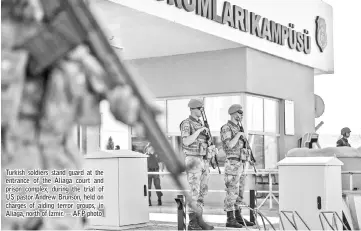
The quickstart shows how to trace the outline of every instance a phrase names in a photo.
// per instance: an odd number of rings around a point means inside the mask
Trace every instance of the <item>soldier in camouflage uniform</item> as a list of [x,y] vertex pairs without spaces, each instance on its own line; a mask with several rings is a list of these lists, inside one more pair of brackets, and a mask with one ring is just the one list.
[[209,171],[210,160],[214,155],[215,147],[210,145],[206,142],[208,129],[204,126],[199,118],[201,117],[201,109],[203,106],[203,102],[196,99],[191,99],[188,105],[192,114],[180,124],[180,127],[182,139],[182,146],[185,157],[186,170],[192,198],[197,204],[198,211],[194,211],[189,206],[189,220],[190,218],[188,229],[191,230],[202,230],[200,229],[209,230],[213,229],[215,228],[204,222],[202,215],[204,203],[204,198],[208,191]]
[[[251,226],[255,224],[242,218],[241,213],[241,207],[245,205],[243,201],[243,196],[246,176],[245,173],[246,162],[249,161],[249,151],[245,148],[245,144],[242,139],[245,135],[239,124],[243,117],[243,113],[241,105],[235,104],[229,108],[228,112],[231,118],[227,123],[221,127],[221,138],[224,150],[226,154],[225,173],[226,196],[224,202],[224,209],[227,213],[227,220],[226,227],[242,228],[244,225]],[[246,224],[243,224],[245,220]]]
[[341,132],[342,138],[339,139],[336,144],[337,147],[351,147],[350,142],[349,144],[348,139],[350,136],[351,131],[350,128],[346,127],[345,127],[341,129]]
[[[1,112],[2,120],[1,124],[2,180],[2,230],[35,230],[83,229],[85,218],[68,215],[64,217],[29,217],[21,218],[5,216],[5,206],[7,202],[5,192],[6,169],[43,170],[82,169],[82,157],[79,153],[71,135],[72,128],[77,124],[86,125],[98,125],[100,121],[99,103],[104,95],[109,102],[111,110],[117,119],[131,125],[138,119],[139,102],[133,97],[130,87],[116,87],[109,90],[102,81],[103,70],[94,57],[90,55],[86,47],[80,46],[76,48],[64,59],[55,64],[50,70],[39,76],[30,76],[27,71],[28,57],[27,51],[16,48],[36,32],[35,25],[41,22],[43,10],[38,1],[34,0],[25,0],[9,1],[1,1],[2,48],[1,57],[2,64],[1,101]],[[49,192],[49,195],[57,195],[57,192]],[[25,186],[37,186],[42,184],[31,184]],[[25,194],[25,192],[19,192],[14,194]],[[72,201],[62,200],[63,203]],[[70,195],[76,194],[70,191]],[[57,200],[51,201],[56,204]],[[32,202],[41,202],[33,200]]]

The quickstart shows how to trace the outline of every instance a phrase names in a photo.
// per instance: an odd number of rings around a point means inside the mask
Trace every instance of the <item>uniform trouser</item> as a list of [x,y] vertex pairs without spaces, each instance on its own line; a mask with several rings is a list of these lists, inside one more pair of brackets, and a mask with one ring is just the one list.
[[243,163],[239,161],[235,160],[228,160],[227,158],[225,165],[225,175],[224,177],[226,189],[226,196],[224,200],[224,211],[232,211],[240,209],[240,207],[243,203],[243,197],[245,182],[246,175],[244,171],[246,163]]
[[[186,156],[185,161],[186,166],[187,178],[190,188],[190,192],[193,202],[196,202],[193,205],[202,210],[204,205],[204,197],[207,195],[208,191],[209,171],[210,173],[209,166],[209,160],[205,159],[201,156]],[[189,204],[189,209],[188,209],[190,213],[195,212]]]
[[[152,175],[148,175],[148,189],[151,189],[152,187],[152,180],[154,183],[155,189],[160,190],[161,188],[160,182],[160,178],[159,174],[150,174]],[[158,199],[161,199],[161,196],[163,196],[163,193],[160,191],[156,191],[156,193],[158,197]],[[151,197],[151,191],[149,191],[149,200]]]

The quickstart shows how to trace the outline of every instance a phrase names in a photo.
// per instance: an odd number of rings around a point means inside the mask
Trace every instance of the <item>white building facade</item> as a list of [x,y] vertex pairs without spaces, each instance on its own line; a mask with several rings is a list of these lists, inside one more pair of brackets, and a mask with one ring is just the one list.
[[[261,169],[274,168],[276,163],[284,157],[288,150],[297,147],[299,138],[305,133],[314,131],[315,124],[314,79],[318,74],[332,74],[334,70],[333,53],[333,11],[331,6],[320,0],[307,1],[302,0],[140,0],[95,0],[92,4],[114,48],[145,81],[155,97],[156,103],[164,110],[164,114],[159,118],[159,122],[175,149],[180,151],[180,136],[179,123],[189,116],[188,100],[195,97],[204,99],[206,112],[215,142],[220,149],[220,128],[229,118],[227,111],[230,105],[238,103],[243,106],[245,113],[243,125],[249,136],[257,162],[257,167]],[[141,151],[146,142],[144,138],[138,136],[128,127],[118,122],[110,115],[107,103],[101,104],[102,126],[93,128],[87,127],[78,128],[76,134],[78,145],[84,154],[100,149],[105,150],[110,136],[113,140],[114,146],[119,145],[121,149],[131,149]],[[224,160],[221,149],[220,155],[221,166]]]

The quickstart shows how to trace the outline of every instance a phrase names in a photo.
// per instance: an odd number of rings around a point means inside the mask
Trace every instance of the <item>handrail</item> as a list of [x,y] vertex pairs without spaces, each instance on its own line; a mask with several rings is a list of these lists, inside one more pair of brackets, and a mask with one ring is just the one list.
[[[319,217],[321,225],[323,230],[325,230],[324,224],[323,224],[321,215],[323,216],[329,226],[332,230],[339,230],[337,225],[336,216],[340,222],[344,226],[342,227],[346,230],[353,230],[348,228],[344,223],[337,212],[333,211],[322,211],[324,212],[320,212]],[[335,225],[331,225],[328,219],[325,215],[326,214],[332,214],[332,223]]]
[[[269,181],[268,179],[269,190],[258,190],[255,192],[262,193],[267,193],[267,195],[262,201],[258,207],[259,208],[261,208],[268,199],[270,201],[269,206],[270,209],[274,208],[273,207],[273,201],[274,199],[278,205],[280,203],[279,202],[274,194],[278,194],[280,192],[276,191],[273,191],[273,182],[272,175],[274,175],[278,174],[278,169],[258,169],[256,173],[252,170],[247,170],[244,172],[248,175],[268,175]],[[185,191],[189,192],[189,190],[166,189],[148,189],[148,191],[153,192],[161,191],[164,192],[181,192]],[[171,174],[168,172],[148,172],[148,175],[166,175]],[[224,190],[208,190],[209,193],[223,193],[227,192],[223,189]],[[221,174],[217,172],[213,172],[209,173],[210,175],[224,175],[224,171],[221,171]],[[185,171],[182,174],[186,175]],[[244,192],[248,192],[250,191],[246,191]]]
[[356,174],[361,174],[361,171],[342,171],[341,174],[345,175],[349,175],[350,179],[349,180],[349,190],[352,191],[353,191],[353,175]]

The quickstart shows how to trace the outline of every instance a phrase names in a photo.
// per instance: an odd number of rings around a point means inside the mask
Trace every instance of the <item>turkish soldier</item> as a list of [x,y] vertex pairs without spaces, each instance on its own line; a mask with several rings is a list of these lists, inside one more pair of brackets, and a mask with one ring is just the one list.
[[244,134],[243,129],[239,124],[243,117],[243,113],[241,105],[235,104],[229,108],[228,112],[231,118],[226,124],[221,127],[221,132],[220,132],[223,148],[226,154],[225,173],[226,196],[224,202],[224,209],[227,213],[227,220],[226,227],[241,228],[244,226],[252,226],[255,224],[241,217],[241,207],[245,205],[243,201],[243,195],[244,191],[246,174],[245,173],[246,162],[250,160],[249,151],[246,147],[242,137],[245,137],[245,132]]
[[[148,168],[148,172],[156,172],[163,171],[164,169],[164,165],[160,161],[157,154],[154,153],[154,149],[149,143],[145,146],[144,151],[144,153],[148,155],[147,162]],[[154,181],[154,185],[157,190],[161,190],[160,179],[159,174],[149,174],[148,177],[148,188],[151,189],[152,181]],[[156,192],[158,199],[158,205],[161,206],[162,202],[161,198],[164,194],[160,191],[156,191]],[[149,206],[152,206],[151,199],[151,193],[149,190]]]
[[215,228],[205,223],[202,216],[204,203],[204,198],[207,194],[208,190],[209,172],[210,172],[209,167],[210,161],[214,154],[214,146],[210,146],[207,142],[207,135],[208,129],[204,126],[199,118],[202,116],[201,111],[203,107],[203,102],[197,99],[191,99],[188,104],[191,115],[180,124],[180,127],[182,139],[182,147],[185,155],[185,159],[187,178],[190,188],[192,198],[197,204],[198,212],[189,207],[189,223],[188,230],[200,230],[210,230]]
[[[73,142],[72,129],[77,123],[84,125],[98,125],[100,121],[99,104],[102,99],[101,95],[105,95],[110,104],[110,108],[116,118],[127,124],[133,124],[138,118],[139,101],[132,95],[130,87],[115,87],[109,90],[103,82],[104,72],[101,66],[85,47],[79,46],[69,53],[67,57],[57,62],[45,72],[35,76],[31,76],[28,71],[29,52],[19,48],[25,40],[38,32],[37,27],[42,21],[43,10],[39,1],[33,0],[25,0],[9,1],[1,1],[2,50],[1,55],[1,73],[2,77],[1,86],[2,90],[1,95],[1,142],[2,192],[6,186],[5,181],[8,177],[5,169],[43,170],[64,169],[82,169],[83,156],[79,153],[76,146]],[[5,206],[9,201],[3,192],[2,199],[1,225],[3,230],[79,230],[83,229],[85,219],[79,216],[52,217],[28,217],[22,218],[5,216]],[[14,196],[23,196],[27,193],[22,190]],[[58,192],[49,192],[49,196],[57,196]],[[43,183],[35,184],[31,182],[28,186],[38,186]],[[75,201],[61,200],[62,203],[72,203]],[[33,209],[27,208],[31,212],[37,210],[37,206]],[[40,199],[32,202],[42,202]],[[71,196],[76,192],[69,192]]]
[[337,141],[337,147],[342,147],[346,146],[347,147],[351,147],[351,146],[348,141],[348,139],[350,136],[351,131],[350,128],[346,127],[345,127],[341,129],[341,132],[342,138]]

